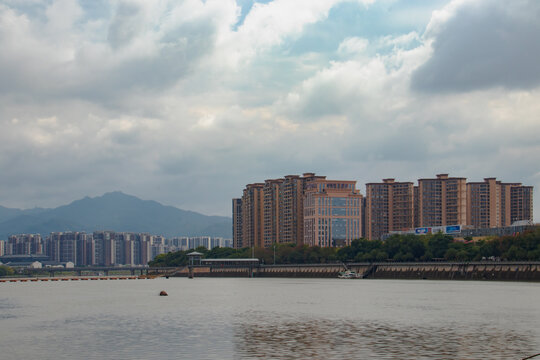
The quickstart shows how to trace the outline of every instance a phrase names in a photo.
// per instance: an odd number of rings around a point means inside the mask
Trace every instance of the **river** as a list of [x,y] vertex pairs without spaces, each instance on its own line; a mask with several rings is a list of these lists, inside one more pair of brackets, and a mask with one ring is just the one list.
[[[540,283],[455,281],[384,280],[201,278],[169,278],[171,279],[0,283],[0,359],[318,359],[518,359],[540,352]],[[157,296],[162,289],[168,292],[168,297]]]

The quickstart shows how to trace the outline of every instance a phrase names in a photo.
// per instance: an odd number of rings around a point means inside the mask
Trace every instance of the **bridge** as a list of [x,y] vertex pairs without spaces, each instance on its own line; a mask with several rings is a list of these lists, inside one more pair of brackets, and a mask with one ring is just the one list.
[[[76,267],[72,268],[56,267],[47,267],[34,269],[28,268],[22,269],[22,272],[31,276],[47,275],[53,277],[57,274],[65,273],[76,274],[77,276],[88,275],[103,275],[108,276],[112,273],[128,273],[132,275],[147,275],[149,268],[147,267],[117,267],[112,266],[108,267]],[[177,268],[161,268],[157,273],[169,271]]]

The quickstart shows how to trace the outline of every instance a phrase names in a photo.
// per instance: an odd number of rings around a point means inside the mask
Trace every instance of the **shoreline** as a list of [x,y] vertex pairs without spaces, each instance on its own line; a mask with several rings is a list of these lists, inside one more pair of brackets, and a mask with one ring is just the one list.
[[[364,279],[414,279],[437,280],[480,280],[540,282],[540,262],[512,262],[442,263],[432,262],[430,263],[350,263],[345,266],[341,264],[301,264],[246,266],[188,266],[180,267],[165,276],[180,277],[269,277],[337,278],[338,274],[347,269],[354,271]],[[149,274],[154,273],[150,268]],[[160,271],[155,268],[157,275]]]

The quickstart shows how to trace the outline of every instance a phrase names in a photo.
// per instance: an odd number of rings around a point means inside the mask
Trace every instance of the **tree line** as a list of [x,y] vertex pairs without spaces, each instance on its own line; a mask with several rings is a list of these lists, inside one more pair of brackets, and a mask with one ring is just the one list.
[[[478,261],[486,259],[508,261],[540,261],[540,227],[535,230],[512,236],[492,237],[474,242],[469,238],[465,238],[466,242],[454,242],[452,237],[441,233],[429,235],[393,235],[384,241],[375,240],[359,239],[352,241],[351,245],[339,248],[310,247],[305,245],[279,244],[269,248],[244,248],[240,249],[226,248],[215,248],[211,250],[201,247],[194,249],[203,254],[203,258],[249,258],[253,256],[261,260],[265,264],[310,264],[344,262],[374,262],[395,261],[400,262],[411,261],[422,262],[442,260],[447,261]],[[148,265],[153,266],[181,266],[189,264],[187,254],[194,250],[186,250],[159,255]]]
[[0,277],[3,276],[7,276],[15,274],[13,268],[10,267],[5,265],[0,265]]

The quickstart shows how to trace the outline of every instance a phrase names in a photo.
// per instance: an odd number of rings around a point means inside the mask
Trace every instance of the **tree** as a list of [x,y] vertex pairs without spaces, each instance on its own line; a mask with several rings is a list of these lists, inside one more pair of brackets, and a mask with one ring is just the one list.
[[6,276],[13,275],[14,273],[13,267],[12,269],[11,267],[4,265],[0,265],[0,276]]
[[457,259],[457,257],[458,251],[454,248],[449,248],[445,253],[444,258],[449,261],[452,261]]
[[430,238],[428,242],[428,247],[434,258],[443,258],[445,254],[453,240],[452,236],[441,234],[443,233],[437,233]]

